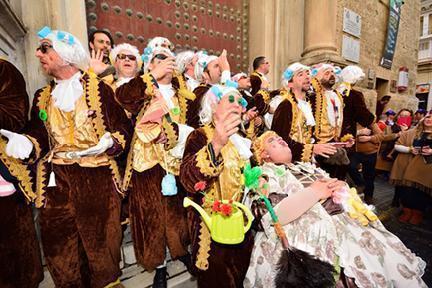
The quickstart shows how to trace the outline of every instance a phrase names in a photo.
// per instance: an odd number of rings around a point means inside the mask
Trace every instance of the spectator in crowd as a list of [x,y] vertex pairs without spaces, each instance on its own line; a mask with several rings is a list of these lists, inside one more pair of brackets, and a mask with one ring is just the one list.
[[386,105],[390,102],[391,97],[390,95],[386,95],[381,98],[381,99],[377,101],[376,109],[376,113],[377,118],[382,114],[384,110]]
[[392,169],[390,178],[392,184],[399,188],[403,210],[403,214],[398,218],[402,222],[408,222],[412,224],[417,225],[422,222],[424,212],[431,199],[432,187],[432,164],[432,116],[429,112],[424,118],[415,128],[403,132],[395,145],[395,150],[399,152]]

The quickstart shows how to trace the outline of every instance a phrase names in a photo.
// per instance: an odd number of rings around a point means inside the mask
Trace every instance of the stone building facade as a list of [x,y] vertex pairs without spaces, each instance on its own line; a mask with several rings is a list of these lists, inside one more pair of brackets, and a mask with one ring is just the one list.
[[421,0],[420,20],[419,37],[420,37],[419,44],[418,63],[418,67],[416,83],[416,95],[419,100],[419,107],[428,110],[432,109],[432,88],[431,90],[432,82],[432,0]]
[[[420,0],[411,0],[402,5],[400,24],[395,53],[391,70],[379,65],[384,49],[386,39],[390,0],[265,0],[235,0],[241,5],[237,10],[233,9],[234,22],[242,26],[235,28],[240,36],[239,51],[228,51],[234,63],[233,69],[240,70],[252,69],[246,64],[258,55],[266,55],[271,63],[270,79],[274,88],[279,86],[282,72],[291,62],[300,61],[306,64],[313,64],[323,61],[333,62],[341,66],[357,64],[363,68],[368,78],[358,85],[364,90],[368,104],[373,109],[377,98],[387,94],[394,96],[388,107],[397,110],[403,107],[417,108],[418,101],[415,96],[419,34]],[[98,28],[94,17],[105,8],[119,6],[125,18],[130,17],[125,2],[112,0],[100,1],[36,0],[32,1],[16,0],[0,0],[0,35],[0,56],[6,56],[20,68],[27,80],[29,94],[33,94],[35,90],[45,84],[47,80],[41,73],[37,59],[33,56],[37,44],[36,31],[45,25],[70,31],[86,43],[88,30]],[[219,5],[222,16],[224,6],[236,5],[219,0],[162,0],[157,2],[166,6],[169,12],[178,12],[182,15],[187,12],[193,17],[193,6],[197,7],[196,15],[200,22],[200,17],[207,17],[212,9],[215,17]],[[361,31],[359,37],[353,37],[342,30],[345,8],[361,16]],[[342,55],[343,37],[349,37],[359,43],[359,63],[347,61]],[[400,67],[408,68],[408,87],[404,92],[396,89]],[[169,32],[164,31],[164,35],[176,42],[178,31],[173,30],[171,38]],[[144,31],[142,35],[134,35],[135,45],[140,44],[145,35]],[[202,22],[199,31],[203,28],[210,32],[207,22]],[[207,48],[205,44],[195,45],[189,47]],[[93,5],[99,5],[94,10],[89,9],[90,1]],[[122,41],[129,41],[126,30]],[[151,2],[141,5],[145,11]],[[176,18],[168,15],[167,19],[171,17],[173,26]],[[201,7],[206,9],[204,13],[200,13]],[[143,14],[144,20],[149,15]],[[140,17],[137,12],[133,16]]]

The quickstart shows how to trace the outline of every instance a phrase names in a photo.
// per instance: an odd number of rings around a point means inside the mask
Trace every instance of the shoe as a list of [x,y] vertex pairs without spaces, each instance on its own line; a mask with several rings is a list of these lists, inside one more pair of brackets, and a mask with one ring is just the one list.
[[403,211],[402,215],[398,218],[399,221],[405,223],[409,223],[407,222],[411,219],[413,210],[409,208],[403,208],[402,211]]
[[423,219],[423,213],[419,210],[414,210],[413,208],[412,213],[412,215],[410,219],[409,218],[409,223],[415,225],[420,225]]
[[364,202],[369,205],[373,205],[374,203],[374,201],[373,196],[367,195],[365,195],[364,198]]
[[156,272],[153,280],[153,284],[152,287],[155,288],[167,288],[167,277],[168,275],[166,266],[161,268],[156,268]]

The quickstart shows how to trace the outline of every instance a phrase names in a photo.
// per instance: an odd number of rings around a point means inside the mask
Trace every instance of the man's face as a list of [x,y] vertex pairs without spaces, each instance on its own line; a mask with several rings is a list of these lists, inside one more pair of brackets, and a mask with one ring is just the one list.
[[208,64],[204,73],[204,77],[210,85],[211,84],[216,84],[220,82],[222,72],[219,63],[219,59],[215,59],[209,63]]
[[269,72],[270,65],[269,61],[265,58],[264,59],[259,68],[260,68],[260,69],[264,74],[268,74]]
[[66,65],[66,63],[60,56],[52,47],[52,42],[46,39],[40,40],[40,45],[37,49],[35,55],[39,60],[42,68],[46,74],[55,77],[60,69]]
[[336,78],[333,69],[325,69],[327,70],[322,71],[320,76],[319,74],[319,77],[320,81],[323,86],[327,88],[331,88],[335,83],[336,82]]
[[238,81],[238,88],[241,89],[250,89],[251,87],[251,85],[250,78],[246,76],[242,76]]
[[391,114],[387,115],[387,120],[394,121],[395,115]]
[[95,35],[94,33],[94,38],[93,42],[90,42],[90,46],[92,50],[99,51],[99,50],[103,51],[105,57],[108,57],[111,50],[111,46],[112,44],[109,38],[106,34],[102,33],[96,33]]
[[236,92],[233,91],[224,95],[217,105],[215,109],[215,114],[222,115],[227,111],[233,107],[234,107],[234,109],[233,113],[238,114],[240,118],[243,111],[243,107],[240,103],[240,101],[242,97],[240,93]]
[[309,70],[301,70],[301,71],[294,74],[292,81],[292,88],[296,90],[302,89],[301,90],[305,92],[306,92],[310,89],[311,83],[310,73]]
[[279,135],[273,135],[265,139],[264,144],[264,149],[262,157],[266,162],[270,162],[278,164],[286,164],[291,163],[292,157],[291,151],[288,145]]
[[133,77],[136,75],[137,71],[137,60],[136,58],[130,51],[126,50],[121,50],[118,54],[116,58],[114,66],[119,77]]
[[190,63],[187,64],[185,68],[185,73],[189,75],[193,75],[194,73],[194,68],[196,63],[198,59],[198,56],[195,54]]

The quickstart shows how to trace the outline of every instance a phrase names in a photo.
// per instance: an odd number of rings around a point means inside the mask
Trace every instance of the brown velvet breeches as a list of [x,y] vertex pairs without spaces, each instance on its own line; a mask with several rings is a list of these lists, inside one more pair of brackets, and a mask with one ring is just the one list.
[[36,288],[43,277],[43,272],[41,263],[40,250],[37,239],[31,209],[19,195],[20,191],[8,196],[0,198],[0,287],[5,288]]
[[[245,234],[245,238],[242,243],[235,245],[226,245],[211,241],[210,249],[208,261],[209,265],[208,269],[204,271],[198,269],[195,265],[199,246],[200,224],[202,220],[199,214],[192,208],[188,208],[188,222],[192,243],[192,260],[193,265],[196,270],[194,271],[197,277],[198,287],[203,288],[218,288],[222,287],[227,288],[238,288],[243,287],[243,282],[247,272],[249,265],[254,242],[254,237],[250,230]],[[198,198],[194,196],[195,200]]]
[[170,254],[173,259],[186,255],[188,253],[187,248],[189,241],[186,219],[186,213],[182,203],[184,196],[184,190],[177,178],[178,195],[172,196],[163,196],[161,192],[161,180],[167,173],[158,165],[141,173],[133,172],[132,179],[132,188],[129,197],[129,213],[133,243],[137,262],[147,270],[152,270],[163,263],[166,257],[166,247],[168,247]]
[[113,183],[109,167],[87,168],[81,167],[75,164],[66,166],[54,165],[54,170],[56,177],[56,187],[47,188],[46,199],[46,207],[41,209],[40,222],[43,248],[48,268],[57,287],[90,287],[95,288],[102,287],[116,280],[121,274],[119,267],[121,238],[120,217],[120,200]]

